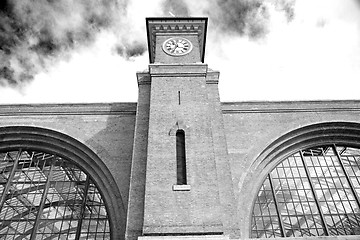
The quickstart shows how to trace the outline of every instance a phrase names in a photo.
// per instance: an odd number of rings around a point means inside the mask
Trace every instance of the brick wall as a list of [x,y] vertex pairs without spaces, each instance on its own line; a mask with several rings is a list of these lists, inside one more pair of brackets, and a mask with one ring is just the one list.
[[116,182],[122,197],[124,204],[124,208],[127,209],[132,153],[134,133],[136,110],[136,103],[127,103],[117,104],[113,104],[50,104],[28,105],[0,105],[0,127],[11,126],[30,126],[49,129],[63,133],[79,141],[92,150],[105,164],[112,174]]
[[237,222],[241,237],[248,238],[250,229],[252,205],[256,195],[266,175],[281,159],[260,159],[264,150],[268,149],[272,144],[285,135],[295,130],[303,127],[321,123],[338,122],[360,123],[360,114],[359,101],[315,101],[313,102],[254,102],[232,103],[223,103],[222,106],[227,145],[233,183],[233,190],[237,207],[233,209],[237,212]]

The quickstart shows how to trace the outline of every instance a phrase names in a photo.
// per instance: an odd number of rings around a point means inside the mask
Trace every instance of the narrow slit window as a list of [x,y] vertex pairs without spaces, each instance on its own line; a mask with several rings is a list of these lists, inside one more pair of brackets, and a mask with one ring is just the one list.
[[182,130],[178,130],[176,133],[176,150],[177,170],[177,185],[185,185],[187,184],[186,171],[186,164],[185,145],[185,132]]

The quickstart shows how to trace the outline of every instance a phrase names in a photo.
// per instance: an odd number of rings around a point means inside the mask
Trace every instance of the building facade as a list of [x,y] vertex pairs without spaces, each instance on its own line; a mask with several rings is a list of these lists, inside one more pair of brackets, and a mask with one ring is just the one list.
[[358,239],[360,232],[360,101],[254,102],[220,102],[218,88],[219,72],[211,70],[204,61],[207,25],[207,18],[149,18],[146,20],[150,63],[147,71],[137,73],[139,92],[138,103],[9,105],[0,105],[0,235],[1,239],[130,239],[152,240],[159,239],[239,239],[281,237],[320,239]]

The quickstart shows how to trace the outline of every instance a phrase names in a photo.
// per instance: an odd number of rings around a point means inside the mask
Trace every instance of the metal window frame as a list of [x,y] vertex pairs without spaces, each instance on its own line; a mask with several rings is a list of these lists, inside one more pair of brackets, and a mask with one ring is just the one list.
[[[329,214],[324,214],[315,189],[314,183],[310,174],[309,167],[306,162],[303,154],[303,150],[299,150],[298,152],[293,153],[278,163],[267,175],[267,179],[269,180],[275,206],[276,206],[277,215],[281,231],[282,237],[287,237],[284,224],[277,197],[276,196],[275,188],[271,174],[275,170],[277,173],[280,180],[281,178],[278,169],[278,167],[286,169],[283,165],[284,161],[289,161],[289,157],[294,156],[294,161],[296,161],[295,156],[296,153],[299,153],[303,166],[305,170],[306,179],[309,182],[311,191],[314,197],[315,202],[317,210],[320,216],[321,224],[325,236],[331,235],[328,226],[326,222],[325,215],[332,218],[334,214],[330,212],[329,202],[327,201],[324,202],[329,210]],[[341,181],[342,174],[339,173],[336,167],[337,166],[332,157],[331,160],[333,165],[329,165],[328,160],[325,159],[327,150],[326,152],[322,145],[321,147],[321,153],[318,151],[313,152],[312,149],[317,147],[317,146],[305,148],[310,149],[310,153],[314,156],[320,161],[323,161],[326,166],[319,166],[321,171],[321,176],[318,176],[318,172],[316,171],[315,166],[313,166],[317,179],[326,177],[325,170],[329,171],[333,168],[335,169],[336,175],[332,175],[330,176],[334,185],[333,187],[329,185],[329,183],[327,180],[325,183],[326,188],[323,188],[323,185],[320,185],[320,190],[325,194],[324,190],[330,191],[330,194],[333,194],[332,188],[340,198],[340,195],[339,189],[346,189],[342,180]],[[351,179],[345,167],[339,152],[337,151],[337,147],[334,143],[332,144],[326,144],[327,149],[332,149],[336,158],[338,161],[344,176],[352,194],[354,196],[357,207],[360,209],[360,198],[356,191]],[[346,231],[347,228],[343,225],[346,222],[351,225],[355,223],[346,212],[342,213],[336,207],[336,215],[340,219],[339,221],[331,220],[334,222],[330,224],[338,224],[338,223],[342,225],[343,232],[337,232],[336,236],[337,235],[349,234],[354,230]],[[344,210],[342,211],[346,211],[350,209],[354,214],[350,214],[356,217],[356,213],[360,213],[354,211],[352,203],[353,200],[347,198],[345,201],[350,205],[350,208],[347,208],[344,201],[340,199],[340,203]],[[250,235],[260,237],[257,228],[255,230],[252,226]],[[287,188],[290,192],[290,184],[286,172],[285,173],[284,179],[287,186],[286,190]],[[292,175],[289,179],[295,179],[293,172],[293,167],[289,166]],[[318,234],[320,229],[315,222],[313,223]],[[302,229],[298,228],[302,235],[303,235],[302,231],[307,229]],[[252,212],[251,221],[254,221],[254,216]],[[341,220],[342,215],[344,215],[346,219],[345,220]],[[306,222],[309,231],[312,229]],[[338,201],[332,200],[331,203],[334,204]],[[335,181],[335,179],[338,179],[340,186]],[[291,196],[291,202],[294,204],[293,199]],[[352,171],[356,172],[355,171],[351,165]],[[359,220],[355,219],[358,224],[359,224]],[[297,190],[297,186],[295,185],[295,189]],[[300,176],[301,179],[305,176]],[[297,217],[297,222],[300,219]],[[287,209],[287,204],[285,205],[286,209]],[[295,205],[293,205],[294,210],[295,209]],[[318,157],[317,154],[321,154]],[[296,163],[296,169],[298,167]],[[282,192],[283,196],[284,194],[283,190]],[[253,208],[256,206],[253,204]],[[266,235],[261,237],[267,237]],[[319,157],[323,158],[320,160]],[[288,214],[290,212],[287,210]],[[294,216],[299,216],[296,214]],[[311,220],[314,221],[316,220],[314,219]],[[346,145],[344,149],[346,149]],[[286,199],[284,195],[284,199]],[[308,200],[307,195],[306,198]],[[263,211],[261,208],[261,212]]]
[[[42,191],[39,205],[32,205],[28,206],[24,203],[20,207],[28,208],[27,210],[19,212],[14,209],[12,214],[17,214],[8,219],[2,219],[1,229],[6,229],[6,233],[1,233],[0,236],[7,236],[11,227],[12,231],[11,236],[18,238],[22,238],[26,236],[33,240],[40,234],[46,233],[39,233],[38,229],[47,227],[54,232],[54,227],[48,227],[49,223],[61,221],[61,227],[65,221],[77,220],[76,240],[80,238],[85,209],[89,207],[86,204],[88,198],[89,186],[91,181],[90,176],[69,160],[55,156],[44,161],[46,152],[42,151],[42,159],[34,157],[35,150],[24,161],[28,164],[18,164],[24,152],[21,147],[17,150],[13,149],[11,151],[7,151],[5,156],[9,155],[9,152],[13,152],[17,151],[17,155],[12,166],[8,179],[0,198],[0,213],[3,211],[5,202],[12,199],[20,202],[22,198],[26,199],[30,205],[31,201],[28,197],[35,194],[40,195],[36,192]],[[76,196],[79,194],[75,192],[60,192],[55,187],[58,182],[79,184],[84,181],[77,179],[75,174],[72,179],[57,181],[54,177],[54,173],[63,174],[64,177],[69,174],[61,164],[66,164],[69,162],[73,172],[73,167],[77,168],[76,172],[83,172],[86,177],[84,194],[82,200],[79,219],[74,219],[73,215],[65,215],[65,209],[70,206],[72,201],[76,201],[76,199],[66,199],[54,201],[54,194],[60,199],[64,193]],[[51,207],[60,206],[64,205],[64,214],[57,218],[45,219],[41,217],[44,209]],[[101,217],[98,212],[98,217],[90,217],[90,221],[97,221],[95,232],[92,231],[91,235],[98,234],[111,235],[110,223],[106,224],[103,231],[98,232],[99,221],[110,221],[109,216]],[[100,203],[93,205],[96,207],[104,207],[108,211],[101,192],[95,184],[92,184],[96,192],[100,198]],[[14,229],[10,224],[15,222],[21,222],[25,223],[24,230]],[[72,230],[70,228],[52,233],[57,236],[63,232],[68,234]],[[10,191],[12,186],[16,184],[23,184],[20,190]],[[19,181],[14,179],[17,172],[26,179]],[[35,214],[35,219],[27,218],[28,214]],[[45,163],[49,168],[45,175],[44,169]],[[26,231],[29,222],[33,227]],[[15,206],[7,205],[6,211]],[[57,192],[49,192],[52,189]],[[57,217],[58,209],[56,209],[56,215]],[[58,169],[54,170],[57,165]],[[46,178],[45,182],[42,178]],[[32,151],[28,149],[27,152]]]

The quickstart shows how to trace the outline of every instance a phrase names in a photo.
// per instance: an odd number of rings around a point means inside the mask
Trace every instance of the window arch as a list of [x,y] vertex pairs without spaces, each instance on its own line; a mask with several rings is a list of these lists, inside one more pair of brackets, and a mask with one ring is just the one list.
[[50,130],[32,127],[6,127],[0,129],[0,236],[13,239],[52,239],[61,237],[65,239],[119,239],[123,237],[124,231],[124,211],[120,194],[110,173],[102,161],[92,151],[82,144],[69,136]]
[[334,144],[303,149],[291,155],[278,164],[268,175],[262,185],[256,199],[253,210],[252,229],[252,237],[285,237],[308,236],[337,235],[349,235],[360,234],[360,211],[359,207],[360,187],[360,149]]
[[[258,173],[244,182],[254,181],[259,175],[264,176],[263,180],[257,180],[260,188],[251,190],[252,194],[255,198],[248,216],[249,229],[250,237],[278,237],[336,235],[360,235],[359,201],[360,191],[360,127],[359,123],[339,122],[330,122],[311,125],[297,129],[281,137],[268,146],[258,157],[254,162],[252,172]],[[250,192],[251,187],[243,189]]]

